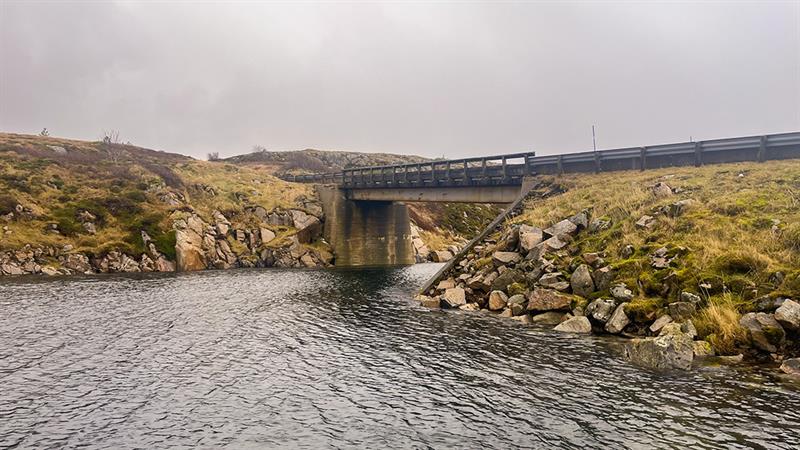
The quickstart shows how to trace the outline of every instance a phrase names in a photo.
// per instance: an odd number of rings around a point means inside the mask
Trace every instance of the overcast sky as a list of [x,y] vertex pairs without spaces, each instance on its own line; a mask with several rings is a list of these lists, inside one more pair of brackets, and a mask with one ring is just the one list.
[[0,131],[36,133],[46,126],[54,136],[94,140],[106,129],[118,129],[123,140],[142,146],[203,157],[213,150],[225,156],[249,152],[253,144],[276,150],[311,148],[400,153],[455,157],[534,150],[546,154],[592,149],[591,125],[597,125],[598,148],[606,148],[800,130],[800,2],[612,3],[354,3],[68,2],[0,1]]

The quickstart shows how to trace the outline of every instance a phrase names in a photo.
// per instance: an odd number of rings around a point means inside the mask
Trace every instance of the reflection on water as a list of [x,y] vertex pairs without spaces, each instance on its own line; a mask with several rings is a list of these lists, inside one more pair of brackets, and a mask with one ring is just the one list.
[[564,335],[483,314],[427,311],[409,300],[415,288],[438,268],[434,264],[402,268],[319,271],[287,270],[250,270],[131,277],[113,276],[76,279],[1,281],[0,300],[0,446],[47,447],[83,445],[114,448],[179,446],[286,447],[457,447],[704,448],[800,448],[800,389],[765,372],[721,368],[666,374],[642,371],[619,359],[609,339]]

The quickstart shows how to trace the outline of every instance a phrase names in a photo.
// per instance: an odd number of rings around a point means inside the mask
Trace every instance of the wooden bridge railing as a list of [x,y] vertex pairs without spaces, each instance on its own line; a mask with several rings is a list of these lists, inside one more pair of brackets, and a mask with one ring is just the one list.
[[331,183],[354,188],[387,187],[419,187],[521,184],[522,177],[534,174],[556,174],[578,172],[593,172],[623,170],[641,170],[666,167],[749,161],[759,161],[800,158],[800,132],[787,133],[711,140],[605,150],[556,155],[538,156],[531,152],[451,160],[442,160],[407,164],[346,169],[340,172],[308,175],[286,176],[286,181],[321,183]]

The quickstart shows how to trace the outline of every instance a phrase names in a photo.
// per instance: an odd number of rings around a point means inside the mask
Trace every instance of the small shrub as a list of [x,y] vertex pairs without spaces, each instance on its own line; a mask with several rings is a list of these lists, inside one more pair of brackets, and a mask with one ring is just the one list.
[[769,265],[769,259],[759,253],[740,251],[737,250],[717,257],[715,264],[718,271],[736,274],[758,273],[766,269]]
[[784,244],[787,248],[796,251],[800,251],[800,223],[792,223],[782,230],[781,236]]
[[8,195],[0,195],[0,215],[4,215],[15,211],[15,208],[18,203],[16,199]]

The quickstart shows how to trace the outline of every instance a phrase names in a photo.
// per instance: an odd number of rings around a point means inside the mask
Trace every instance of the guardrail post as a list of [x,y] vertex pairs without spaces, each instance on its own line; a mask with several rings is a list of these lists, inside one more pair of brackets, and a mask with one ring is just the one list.
[[417,184],[424,184],[422,178],[422,172],[421,167],[422,169],[422,164],[417,164],[416,168],[417,170]]
[[564,173],[563,162],[563,155],[558,155],[557,162],[557,171],[559,175]]
[[647,147],[641,147],[640,150],[640,170],[643,171],[646,169],[647,161],[646,163],[647,151]]
[[523,176],[527,176],[530,175],[529,164],[529,155],[526,153],[523,158]]
[[481,177],[484,182],[486,181],[487,169],[487,162],[485,157],[481,159],[482,169],[481,173]]
[[699,142],[695,142],[695,166],[698,167],[702,165],[703,164],[702,155],[702,142],[697,141]]
[[601,170],[601,165],[600,156],[599,152],[595,151],[594,153],[595,173],[599,173]]
[[502,172],[503,180],[504,182],[507,178],[507,160],[506,156],[503,156],[502,159]]
[[762,162],[766,161],[767,157],[767,136],[763,136],[760,138],[760,142],[758,154],[758,162]]
[[396,181],[397,175],[396,177],[397,171],[396,173],[397,167],[398,166],[393,166],[392,169],[392,184],[395,185],[397,180]]
[[463,162],[463,168],[464,174],[463,183],[465,184],[469,184],[470,182],[468,174],[468,163],[465,159]]
[[447,161],[446,166],[446,177],[448,181],[448,183],[451,183],[452,182],[451,171],[451,162],[449,161]]

